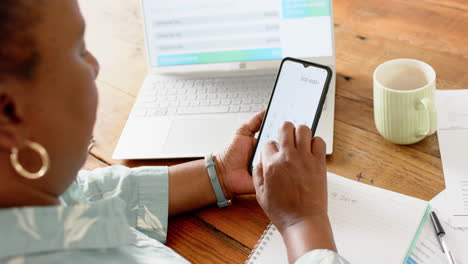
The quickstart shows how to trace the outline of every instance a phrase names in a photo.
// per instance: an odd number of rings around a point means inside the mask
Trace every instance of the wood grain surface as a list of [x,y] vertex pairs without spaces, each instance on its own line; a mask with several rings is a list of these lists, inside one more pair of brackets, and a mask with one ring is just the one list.
[[[414,145],[402,146],[392,144],[384,140],[377,132],[373,118],[372,72],[380,64],[393,58],[412,58],[422,60],[433,66],[437,73],[437,89],[468,89],[468,0],[420,0],[416,1],[394,0],[334,0],[337,67],[337,85],[334,148],[334,152],[327,160],[329,171],[357,181],[428,200],[445,188],[436,134]],[[174,165],[188,160],[118,161],[111,158],[114,149],[142,83],[147,73],[143,29],[139,0],[79,0],[85,18],[88,24],[86,38],[89,48],[97,57],[101,65],[101,71],[98,82],[100,97],[100,107],[95,132],[96,144],[84,169],[91,169],[114,164],[122,164],[132,167],[144,165]],[[214,206],[170,219],[167,245],[193,263],[243,263],[269,221],[265,216],[253,196],[244,196],[236,199],[231,207],[223,209]]]

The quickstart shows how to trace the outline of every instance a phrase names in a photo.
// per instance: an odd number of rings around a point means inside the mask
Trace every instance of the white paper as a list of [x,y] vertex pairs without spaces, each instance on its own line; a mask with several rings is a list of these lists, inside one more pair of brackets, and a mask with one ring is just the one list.
[[[418,228],[429,204],[425,201],[354,181],[329,173],[328,179],[329,201],[329,215],[337,247],[340,254],[351,263],[368,264],[388,264],[403,263]],[[279,231],[273,230],[259,246],[259,250],[254,253],[249,263],[261,264],[265,263],[272,264],[287,264],[286,250]]]
[[445,180],[447,191],[447,205],[451,210],[451,215],[448,219],[451,225],[458,227],[468,227],[468,90],[446,90],[444,91],[438,90],[436,94],[436,100],[438,115],[438,136]]
[[[451,215],[446,206],[447,201],[446,196],[446,191],[443,191],[430,202],[433,209],[437,214],[446,234],[445,238],[448,246],[452,252],[457,264],[468,264],[468,238],[468,228],[459,228],[451,226],[448,221]],[[410,264],[444,264],[448,263],[447,257],[442,251],[437,239],[431,220],[429,218],[425,224],[415,247],[410,258],[407,263]]]
[[468,90],[436,90],[436,100],[438,115],[438,130],[455,129],[468,129]]

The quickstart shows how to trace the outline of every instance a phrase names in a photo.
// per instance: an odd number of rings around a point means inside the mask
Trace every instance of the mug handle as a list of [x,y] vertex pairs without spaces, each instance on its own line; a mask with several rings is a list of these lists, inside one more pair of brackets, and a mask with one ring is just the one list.
[[426,124],[428,124],[426,129],[420,129],[420,132],[417,134],[420,136],[428,136],[432,134],[436,131],[437,127],[437,115],[436,108],[432,100],[428,98],[424,98],[420,100],[421,105],[423,106],[426,113],[427,120]]

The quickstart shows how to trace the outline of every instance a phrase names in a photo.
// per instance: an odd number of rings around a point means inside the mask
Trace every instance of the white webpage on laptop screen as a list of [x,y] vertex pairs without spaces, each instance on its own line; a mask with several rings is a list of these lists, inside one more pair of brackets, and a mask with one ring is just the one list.
[[279,60],[285,57],[309,58],[316,57],[329,57],[333,56],[331,5],[329,0],[257,0],[253,1],[245,0],[170,0],[142,0],[145,20],[149,59],[151,67],[158,67],[215,63],[268,60]]

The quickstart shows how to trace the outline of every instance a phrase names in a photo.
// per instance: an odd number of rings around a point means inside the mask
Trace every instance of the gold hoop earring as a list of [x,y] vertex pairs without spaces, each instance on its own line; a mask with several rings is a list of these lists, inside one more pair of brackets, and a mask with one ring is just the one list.
[[46,150],[43,146],[38,143],[26,140],[25,145],[38,153],[40,157],[42,162],[42,166],[39,171],[33,173],[28,171],[20,164],[18,156],[20,151],[16,148],[13,148],[10,155],[10,159],[12,166],[18,174],[25,178],[33,180],[38,179],[43,177],[49,169],[50,165],[50,161],[49,156]]

